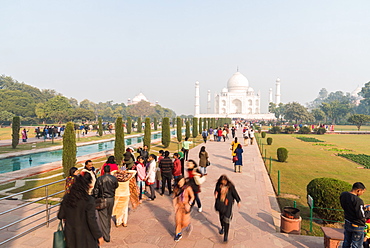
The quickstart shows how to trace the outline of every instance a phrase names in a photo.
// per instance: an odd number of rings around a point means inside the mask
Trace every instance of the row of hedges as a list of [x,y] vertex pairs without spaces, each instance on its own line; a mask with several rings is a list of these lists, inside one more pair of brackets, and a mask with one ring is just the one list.
[[[270,128],[269,133],[273,134],[277,134],[282,133],[292,134],[296,132],[296,129],[292,126],[288,126],[283,129],[281,127],[277,126],[272,126],[274,127]],[[312,133],[317,134],[324,134],[326,133],[326,129],[324,128],[316,128],[312,131],[311,132],[311,128],[307,126],[302,126],[298,131],[298,133],[303,134],[308,134]]]

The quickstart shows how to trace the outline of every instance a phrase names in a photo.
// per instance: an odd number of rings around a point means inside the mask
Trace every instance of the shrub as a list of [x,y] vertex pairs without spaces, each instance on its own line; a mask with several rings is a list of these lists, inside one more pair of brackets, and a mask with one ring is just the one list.
[[278,161],[281,162],[285,162],[287,160],[288,156],[288,150],[285,148],[282,147],[277,149],[277,153]]
[[64,176],[65,177],[69,176],[69,171],[76,163],[76,152],[77,154],[76,138],[75,134],[74,125],[71,121],[66,124],[65,134],[64,132],[63,138],[62,161]]
[[270,137],[268,137],[267,140],[267,144],[270,145],[272,144],[273,139]]
[[198,123],[198,133],[201,134],[203,130],[202,125],[202,118],[199,118]]
[[178,142],[181,142],[182,140],[182,119],[179,117],[177,117],[176,120],[176,129],[177,129],[176,133]]
[[142,119],[140,116],[137,120],[137,132],[141,133],[142,131]]
[[154,117],[153,122],[154,126],[154,130],[158,130],[158,122],[156,117]]
[[306,126],[302,126],[299,131],[300,134],[307,134],[311,133],[311,129],[310,128]]
[[[351,186],[349,183],[339,180],[331,178],[316,178],[311,181],[307,186],[307,195],[309,195],[313,198],[314,202],[314,211],[320,218],[328,220],[343,221],[344,219],[342,211],[330,210],[328,209],[341,209],[339,197],[342,192],[351,190]],[[326,209],[320,209],[324,207]]]
[[102,119],[103,118],[99,117],[98,122],[98,132],[99,136],[102,136],[103,134],[103,128]]
[[326,129],[322,127],[318,128],[315,128],[313,131],[317,134],[321,134],[319,135],[324,134],[326,133]]
[[191,133],[190,130],[190,122],[188,121],[186,121],[186,137],[189,138],[190,138]]
[[162,121],[162,139],[161,141],[165,149],[166,148],[170,145],[171,138],[170,129],[170,121],[168,117],[164,117]]
[[145,123],[144,136],[143,145],[148,147],[148,150],[150,150],[151,140],[151,120],[148,116],[146,119],[145,117]]
[[115,139],[114,154],[117,164],[120,165],[123,159],[123,155],[125,151],[125,145],[124,134],[122,117],[118,117],[116,120],[115,125]]
[[20,118],[19,116],[15,116],[14,118],[13,116],[12,127],[12,148],[15,149],[19,143],[20,131]]
[[268,131],[272,134],[277,134],[281,133],[281,128],[278,126],[274,126]]
[[193,116],[192,131],[192,137],[195,138],[198,136],[198,118],[194,117]]
[[266,137],[266,132],[261,132],[261,137],[264,138]]
[[132,130],[132,121],[131,117],[127,117],[127,125],[126,123],[127,134],[131,134]]
[[293,134],[295,132],[295,128],[292,126],[287,126],[284,128],[284,132],[286,132],[288,134]]

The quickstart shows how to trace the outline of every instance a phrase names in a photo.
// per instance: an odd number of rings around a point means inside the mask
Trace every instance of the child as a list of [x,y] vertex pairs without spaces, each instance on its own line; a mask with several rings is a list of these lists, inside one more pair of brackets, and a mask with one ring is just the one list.
[[370,219],[367,219],[365,225],[365,231],[364,229],[365,235],[363,245],[364,248],[369,248],[370,246]]
[[137,159],[136,169],[137,171],[137,185],[139,194],[139,198],[140,204],[142,201],[142,196],[144,193],[145,187],[146,169],[145,165],[144,164],[144,158],[141,156],[140,155]]

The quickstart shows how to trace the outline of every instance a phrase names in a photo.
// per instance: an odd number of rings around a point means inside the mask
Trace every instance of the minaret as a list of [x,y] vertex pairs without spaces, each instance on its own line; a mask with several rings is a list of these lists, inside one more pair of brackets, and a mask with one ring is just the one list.
[[198,80],[195,84],[195,116],[199,116],[200,112],[200,96],[199,83]]
[[270,88],[269,91],[269,103],[273,102],[273,95],[272,88]]
[[279,105],[281,101],[280,86],[280,80],[278,77],[276,80],[276,96],[275,94],[276,98],[276,105]]
[[210,114],[211,112],[211,92],[209,89],[207,92],[207,114]]

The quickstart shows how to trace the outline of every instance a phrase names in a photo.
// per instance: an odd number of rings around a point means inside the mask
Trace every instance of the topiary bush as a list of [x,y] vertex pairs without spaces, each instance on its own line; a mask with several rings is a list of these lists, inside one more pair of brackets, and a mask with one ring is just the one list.
[[[344,221],[343,211],[329,210],[330,209],[342,209],[340,203],[339,197],[342,192],[351,190],[352,186],[348,183],[344,181],[339,180],[332,178],[316,178],[311,181],[307,186],[307,195],[309,195],[313,198],[314,202],[314,211],[321,219],[340,221]],[[324,207],[326,209],[320,209]]]
[[287,160],[288,156],[288,150],[285,148],[282,147],[277,149],[277,153],[278,161],[281,162],[285,162]]
[[325,134],[326,133],[326,129],[322,127],[318,128],[315,128],[313,131],[317,134]]
[[277,134],[281,133],[281,128],[278,126],[274,126],[268,131],[272,134]]
[[293,134],[295,132],[295,128],[292,126],[286,126],[284,130],[287,134]]
[[302,126],[299,131],[300,134],[307,134],[311,133],[311,129],[310,128],[306,126]]
[[264,138],[266,137],[266,132],[261,132],[261,137]]
[[268,137],[267,140],[267,144],[270,145],[272,144],[273,139],[270,137]]

